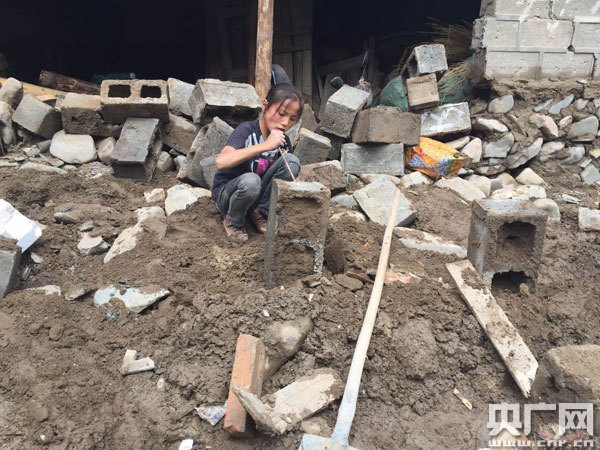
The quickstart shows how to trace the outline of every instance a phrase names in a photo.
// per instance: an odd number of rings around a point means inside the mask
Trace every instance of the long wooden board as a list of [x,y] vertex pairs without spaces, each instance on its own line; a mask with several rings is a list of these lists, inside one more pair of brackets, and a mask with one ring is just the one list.
[[[22,82],[25,93],[36,97],[43,95],[51,95],[64,97],[67,93],[62,91],[44,87],[28,83]],[[0,78],[0,84],[6,83],[6,78]]]
[[465,260],[446,264],[447,269],[454,280],[462,296],[470,308],[503,360],[526,399],[530,396],[530,390],[538,368],[538,362],[521,337],[478,274],[469,260]]

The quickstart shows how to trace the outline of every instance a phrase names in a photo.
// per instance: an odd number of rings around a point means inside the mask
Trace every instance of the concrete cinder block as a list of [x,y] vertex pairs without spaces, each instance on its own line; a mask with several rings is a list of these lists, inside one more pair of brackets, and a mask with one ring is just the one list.
[[509,0],[482,0],[480,12],[480,16],[516,16],[549,18],[550,10],[550,2],[547,0],[525,0],[521,1]]
[[471,130],[471,121],[468,103],[464,103],[448,104],[432,109],[423,112],[421,116],[421,135],[427,137],[443,136],[448,134],[461,133],[468,134]]
[[161,129],[163,144],[184,154],[188,154],[194,141],[200,130],[200,126],[182,117],[169,113],[169,121],[162,124]]
[[373,173],[393,175],[402,175],[404,172],[404,148],[403,144],[381,144],[361,145],[350,143],[342,146],[341,153],[341,160],[342,170],[346,173],[360,174],[367,173]]
[[577,18],[598,18],[600,12],[597,0],[579,0],[575,1],[571,0],[555,0],[552,2],[552,12],[557,18],[562,19],[571,20]]
[[101,85],[101,109],[104,119],[111,123],[123,123],[129,118],[156,118],[166,122],[169,118],[167,83],[163,80],[104,80]]
[[576,53],[598,53],[600,48],[600,23],[575,23],[575,28],[572,42],[573,48]]
[[307,129],[303,128],[299,130],[298,141],[295,148],[294,153],[298,158],[301,164],[311,164],[325,161],[327,158],[331,149],[331,143],[328,138],[315,133]]
[[159,126],[159,120],[156,118],[134,118],[126,120],[119,139],[116,144],[110,159],[114,174],[117,178],[125,178],[148,181],[152,178],[156,165],[158,155],[162,147],[162,141]]
[[443,44],[428,44],[415,46],[400,74],[406,78],[417,77],[429,74],[435,74],[438,79],[448,70],[445,48]]
[[590,54],[577,54],[573,52],[565,53],[545,53],[542,58],[540,76],[545,77],[550,77],[567,79],[579,77],[589,77],[592,73],[594,66],[594,55]]
[[336,195],[344,191],[346,187],[341,165],[339,161],[335,160],[333,161],[326,161],[312,164],[302,165],[299,177],[301,181],[312,182],[317,182],[322,184],[331,191],[331,195]]
[[332,95],[328,99],[320,126],[322,130],[340,137],[345,138],[350,136],[356,115],[366,104],[368,97],[368,93],[362,90],[347,85],[346,84]]
[[27,130],[33,133],[41,136],[47,139],[51,139],[54,134],[62,128],[61,116],[58,110],[44,103],[30,95],[26,94],[19,104],[12,117],[13,121]]
[[192,114],[191,108],[189,104],[189,100],[195,85],[190,83],[184,82],[175,78],[168,78],[167,82],[169,102],[169,110],[174,114],[184,116],[191,118]]
[[0,298],[2,298],[12,291],[17,282],[18,276],[18,271],[21,258],[21,250],[15,240],[6,238],[0,236]]
[[64,130],[68,133],[75,134],[82,134],[96,136],[117,138],[121,130],[121,126],[116,124],[110,124],[105,122],[101,114],[101,103],[99,95],[90,95],[75,93],[68,93],[61,105],[60,109],[62,120]]
[[0,101],[5,102],[15,109],[23,98],[23,86],[21,82],[16,79],[11,77],[7,79],[2,85],[0,89]]
[[352,133],[352,141],[359,144],[366,143],[401,143],[408,146],[418,145],[420,137],[421,125],[420,116],[416,114],[403,112],[400,108],[394,107],[379,106],[361,111],[357,114]]
[[517,41],[520,22],[518,20],[508,21],[486,17],[474,20],[473,37],[471,47],[474,49],[486,48],[491,49],[501,49],[506,50],[508,49],[517,50]]
[[199,158],[202,159],[214,155],[219,154],[224,147],[229,137],[233,131],[232,127],[216,116],[211,123],[206,126],[198,133],[191,146],[190,153],[197,153]]
[[494,275],[509,272],[520,272],[533,281],[537,280],[537,271],[541,260],[547,219],[546,212],[536,207],[527,200],[507,200],[485,199],[473,201],[468,250],[468,257],[477,271],[486,282],[491,283]]
[[196,83],[189,101],[192,112],[193,122],[204,125],[217,116],[232,126],[236,126],[243,122],[255,119],[261,110],[261,103],[254,87],[248,84],[212,79],[200,79]]
[[330,201],[330,191],[321,184],[313,182],[291,182],[275,179],[272,187],[267,232],[265,255],[265,270],[264,275],[267,286],[271,286],[291,280],[296,280],[303,277],[312,276],[319,279],[322,273],[324,252],[328,218],[327,213]]
[[540,52],[495,51],[488,50],[477,55],[476,54],[477,64],[482,66],[483,73],[487,78],[506,77],[536,78],[540,59]]
[[429,74],[423,76],[410,78],[406,80],[409,107],[413,110],[420,110],[428,108],[437,107],[439,104],[439,95],[437,85],[437,80],[435,74]]
[[539,50],[557,52],[566,52],[571,43],[573,35],[573,23],[570,21],[563,21],[533,18],[523,21],[522,28],[520,46],[520,51],[535,50]]
[[[392,181],[384,178],[379,178],[358,191],[354,192],[354,197],[360,207],[365,213],[371,221],[385,226],[388,222],[394,197],[396,186]],[[416,219],[417,213],[413,208],[411,202],[401,193],[401,198],[396,219],[394,226],[408,226]]]

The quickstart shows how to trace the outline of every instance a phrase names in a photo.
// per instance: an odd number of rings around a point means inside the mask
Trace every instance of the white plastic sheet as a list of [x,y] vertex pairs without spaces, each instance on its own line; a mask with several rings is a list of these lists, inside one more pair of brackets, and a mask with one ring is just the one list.
[[35,222],[29,219],[23,215],[4,199],[0,199],[0,235],[4,237],[17,240],[17,245],[21,248],[23,252],[29,248],[35,241],[41,237],[42,231],[39,225]]

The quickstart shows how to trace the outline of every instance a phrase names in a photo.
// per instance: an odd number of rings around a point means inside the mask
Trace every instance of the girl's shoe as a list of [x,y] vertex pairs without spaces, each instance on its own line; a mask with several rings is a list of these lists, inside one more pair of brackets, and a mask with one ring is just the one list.
[[267,218],[264,217],[258,210],[259,209],[256,209],[251,212],[250,217],[257,230],[261,233],[266,233],[267,227]]
[[226,216],[223,221],[223,225],[227,235],[228,239],[234,242],[244,242],[248,241],[248,235],[246,231],[243,227],[237,227],[232,224]]

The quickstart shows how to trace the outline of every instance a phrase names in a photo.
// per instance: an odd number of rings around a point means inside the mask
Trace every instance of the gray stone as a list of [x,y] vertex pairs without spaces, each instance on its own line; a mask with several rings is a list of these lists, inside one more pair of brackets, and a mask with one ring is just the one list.
[[32,162],[27,162],[19,167],[19,170],[32,170],[40,172],[48,173],[59,174],[63,175],[69,173],[65,170],[57,167],[53,167],[48,165]]
[[83,135],[67,134],[61,130],[53,136],[50,148],[50,154],[55,157],[60,159],[68,164],[83,164],[95,160],[97,156],[96,148],[92,137],[88,135]]
[[511,186],[500,189],[491,194],[491,199],[502,200],[516,199],[519,200],[531,200],[535,199],[546,198],[546,191],[542,186],[532,185],[522,185],[515,187]]
[[475,138],[472,140],[462,148],[461,153],[468,157],[469,157],[470,163],[479,163],[481,160],[483,152],[483,148],[481,139]]
[[560,113],[562,109],[567,107],[572,103],[574,99],[574,95],[570,94],[562,100],[558,102],[551,107],[549,111],[550,114],[556,115],[560,114]]
[[506,133],[508,131],[508,127],[498,120],[494,119],[488,119],[479,117],[474,120],[472,124],[472,129],[488,132]]
[[559,121],[558,126],[560,130],[563,130],[569,127],[570,127],[573,122],[573,116],[570,115],[563,118]]
[[504,96],[494,99],[489,103],[488,108],[488,112],[496,114],[504,114],[509,112],[513,108],[514,104],[514,97],[511,95],[504,95]]
[[85,233],[80,241],[77,246],[78,250],[82,256],[88,256],[95,255],[103,253],[107,251],[109,247],[107,243],[103,240],[102,236],[93,237],[87,233]]
[[132,119],[127,119],[123,127],[120,137],[110,158],[114,173],[117,178],[126,178],[149,181],[152,177],[156,166],[156,160],[162,147],[162,140],[160,135],[159,120],[155,118],[134,118]]
[[457,150],[459,150],[466,146],[469,143],[471,139],[469,136],[465,136],[448,142],[445,144]]
[[567,156],[559,161],[562,163],[568,165],[577,164],[585,155],[585,148],[582,146],[576,146],[565,149]]
[[12,120],[16,123],[32,133],[39,135],[47,139],[51,139],[55,133],[62,128],[61,116],[59,111],[44,103],[30,95],[26,94],[18,106],[13,115]]
[[180,171],[182,168],[186,160],[186,156],[182,155],[176,155],[178,156],[174,156],[173,160],[175,168],[176,171]]
[[[172,293],[168,290],[151,286],[146,288],[124,288],[120,286],[109,286],[105,288],[97,290],[94,295],[94,305],[99,306],[106,305],[109,301],[118,299],[122,301],[126,308],[134,312],[138,313],[160,300],[164,299]],[[135,358],[135,350],[132,357]],[[130,371],[128,373],[134,373]]]
[[[382,178],[353,193],[354,198],[370,220],[381,225],[387,225],[391,211],[396,186],[391,181]],[[413,208],[409,200],[401,193],[401,199],[396,220],[393,226],[406,226],[411,224],[417,218],[417,213]]]
[[357,114],[352,133],[352,142],[357,143],[401,143],[408,146],[418,145],[420,140],[421,122],[420,116],[416,114],[404,112],[399,108],[393,107],[380,106],[361,111]]
[[548,220],[553,221],[561,221],[561,216],[560,209],[555,201],[551,199],[546,198],[544,199],[538,199],[533,202],[534,206],[543,210],[548,214]]
[[343,85],[340,89],[330,96],[327,102],[320,126],[322,130],[340,137],[345,138],[349,137],[357,114],[365,106],[369,94],[362,90],[347,85]]
[[538,105],[535,107],[534,108],[534,112],[539,112],[543,110],[549,106],[555,100],[553,99],[549,99],[542,104]]
[[493,165],[483,166],[477,167],[474,169],[475,173],[481,175],[485,176],[489,176],[496,175],[506,170],[505,166],[504,166],[500,164],[495,164]]
[[518,168],[537,156],[541,152],[543,140],[542,138],[538,138],[529,146],[510,155],[504,160],[503,164],[507,169],[511,169]]
[[122,126],[113,124],[106,123],[103,118],[101,112],[101,101],[99,95],[90,95],[75,93],[68,93],[61,104],[60,109],[63,127],[67,133],[89,135],[107,137],[118,137]]
[[49,140],[47,140],[39,142],[36,145],[40,150],[43,153],[48,152],[51,144],[51,139]]
[[124,123],[130,118],[140,119],[145,118],[155,118],[165,122],[169,120],[167,82],[163,80],[103,80],[101,86],[101,91],[100,95],[102,116],[109,123]]
[[23,97],[23,92],[24,92],[22,83],[16,79],[11,77],[7,79],[2,85],[0,89],[0,101],[5,102],[10,105],[13,109],[17,108]]
[[590,209],[583,207],[579,207],[578,223],[581,231],[600,231],[600,210],[596,209]]
[[365,215],[357,211],[343,211],[332,215],[329,219],[329,223],[335,223],[339,221],[346,221],[363,222],[368,221]]
[[583,99],[579,99],[575,101],[574,106],[576,110],[580,111],[586,108],[589,102],[589,100]]
[[405,188],[409,188],[413,186],[422,184],[429,185],[433,183],[431,179],[422,173],[417,171],[416,171],[401,177],[401,183]]
[[536,127],[541,130],[544,136],[549,139],[554,139],[558,138],[559,134],[558,127],[552,118],[548,116],[540,114],[534,114],[530,116],[529,121]]
[[487,196],[491,195],[491,189],[492,181],[490,178],[483,176],[474,174],[466,177],[465,180],[473,184]]
[[152,190],[144,192],[144,197],[146,202],[150,204],[160,203],[164,202],[166,198],[166,194],[164,189],[162,188],[156,188]]
[[454,177],[450,178],[443,178],[437,181],[434,185],[440,188],[452,190],[454,192],[467,202],[470,202],[477,199],[481,199],[486,197],[486,195],[483,191],[473,184],[459,177]]
[[183,211],[203,197],[210,197],[211,193],[209,190],[201,188],[197,188],[184,184],[179,184],[172,187],[167,190],[167,197],[165,201],[165,211],[168,216],[178,211]]
[[366,173],[368,174],[360,174],[359,176],[360,180],[367,184],[374,182],[376,179],[381,178],[385,178],[391,181],[396,185],[398,186],[401,182],[401,178],[395,176],[384,174],[370,174]]
[[590,185],[600,181],[600,173],[596,167],[592,164],[589,164],[580,174],[581,180],[586,184]]
[[338,204],[341,206],[346,207],[352,209],[357,209],[358,205],[353,195],[349,194],[340,194],[331,198],[331,202]]
[[557,157],[560,151],[564,149],[565,145],[563,142],[550,142],[543,144],[539,155],[539,160],[542,162],[546,162]]
[[197,136],[200,130],[200,127],[192,122],[182,117],[169,113],[169,121],[162,124],[161,127],[161,133],[163,144],[180,152],[187,155],[189,153],[193,143]]
[[465,248],[452,242],[445,240],[438,236],[418,230],[410,228],[396,227],[394,230],[394,236],[398,237],[400,241],[405,247],[444,255],[452,255],[459,259],[464,259],[468,256]]
[[139,240],[144,232],[144,228],[138,223],[133,226],[125,229],[120,233],[113,243],[113,244],[103,260],[105,264],[120,254],[133,250],[137,245]]
[[110,158],[114,150],[116,142],[115,138],[111,137],[108,137],[98,142],[96,146],[97,150],[98,157],[105,165],[110,165]]
[[173,160],[168,152],[160,152],[160,153],[157,159],[157,169],[161,171],[162,172],[166,172],[174,170],[174,165]]
[[328,157],[329,160],[340,160],[341,156],[341,148],[344,143],[346,143],[346,139],[340,137],[320,130],[318,132],[322,135],[330,139],[331,144],[331,148]]
[[303,128],[299,131],[298,142],[294,151],[294,155],[298,157],[301,165],[318,163],[326,160],[331,149],[331,143],[328,138],[315,133],[307,129]]
[[0,101],[0,125],[8,126],[12,126],[12,117],[14,113],[14,109],[7,103],[2,101]]
[[352,173],[356,174],[369,173],[396,175],[402,175],[404,172],[404,146],[401,144],[383,144],[359,145],[351,143],[342,146],[341,157],[342,170],[346,173]]
[[175,78],[168,78],[167,83],[169,102],[169,109],[172,114],[185,116],[192,118],[192,111],[189,102],[191,96],[194,88],[193,84],[184,82]]
[[428,137],[442,136],[444,135],[458,133],[468,134],[471,130],[471,124],[470,113],[468,103],[464,102],[463,103],[449,104],[428,110],[424,111],[421,117],[421,135]]
[[485,143],[483,147],[483,156],[486,158],[503,158],[507,156],[509,152],[515,141],[514,135],[512,133],[508,133],[496,141]]
[[591,158],[585,157],[579,162],[578,166],[582,168],[582,169],[586,168],[590,163],[591,165],[592,160]]
[[205,182],[209,189],[212,189],[213,185],[214,177],[217,171],[215,162],[218,155],[214,155],[203,159],[200,164],[201,166],[203,175]]
[[448,67],[444,45],[440,44],[426,44],[415,47],[409,56],[406,63],[402,69],[401,74],[406,78],[418,77],[429,74],[436,74],[438,80],[448,69]]
[[[270,287],[291,281],[295,281],[300,278],[309,277],[320,279],[322,275],[323,264],[328,218],[328,209],[330,201],[330,191],[318,182],[291,182],[275,179],[272,187],[266,238],[264,276],[266,285]],[[284,267],[292,261],[294,265],[293,280],[290,277]]]
[[198,158],[201,160],[210,156],[218,155],[224,147],[229,137],[233,131],[232,127],[218,117],[216,117],[198,133],[191,146],[189,154],[195,154],[194,158]]
[[545,185],[545,181],[530,168],[525,168],[516,178],[517,182],[523,185],[536,185],[541,186]]
[[4,297],[13,290],[18,281],[18,271],[21,258],[21,248],[16,244],[16,240],[0,237],[0,298]]
[[203,125],[210,122],[217,116],[232,126],[236,126],[243,122],[255,119],[261,110],[261,103],[254,87],[248,84],[212,79],[200,79],[196,83],[189,101],[192,112],[193,121]]
[[520,184],[508,173],[502,173],[497,176],[497,178],[503,183],[501,184],[505,187],[512,186],[516,187]]
[[326,188],[330,190],[331,194],[335,195],[344,191],[346,186],[340,162],[336,160],[337,161],[327,161],[311,164],[303,165],[299,174],[300,181],[313,182],[317,182],[323,184]]
[[577,140],[585,137],[589,138],[586,140],[593,140],[598,132],[599,124],[599,120],[596,116],[591,116],[579,121],[572,124],[567,135],[567,139]]
[[266,356],[264,377],[265,379],[271,376],[288,360],[297,353],[312,329],[312,323],[309,317],[300,317],[291,321],[273,323],[267,329],[263,340],[266,351]]

